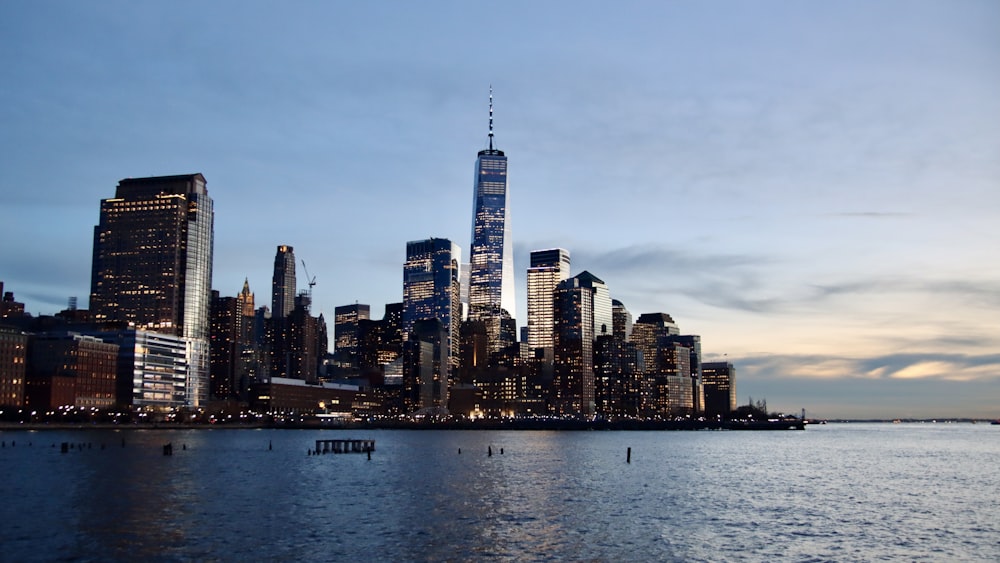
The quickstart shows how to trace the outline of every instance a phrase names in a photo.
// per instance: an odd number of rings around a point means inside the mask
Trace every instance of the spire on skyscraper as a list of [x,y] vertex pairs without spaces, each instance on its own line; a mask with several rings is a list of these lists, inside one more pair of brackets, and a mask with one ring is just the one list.
[[489,150],[493,150],[493,139],[494,135],[493,130],[493,95],[492,86],[490,83],[489,106]]

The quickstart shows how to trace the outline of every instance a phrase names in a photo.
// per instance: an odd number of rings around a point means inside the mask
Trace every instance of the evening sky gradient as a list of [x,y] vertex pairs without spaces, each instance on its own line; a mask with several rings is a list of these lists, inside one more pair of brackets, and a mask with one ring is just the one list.
[[686,334],[699,334],[707,360],[729,359],[737,366],[739,401],[766,398],[770,408],[825,417],[998,417],[1000,409],[1000,3],[989,0],[510,2],[64,2],[11,0],[0,5],[0,278],[32,314],[55,314],[75,295],[87,306],[93,231],[102,198],[112,197],[121,178],[203,172],[216,207],[213,288],[235,296],[247,277],[259,305],[268,304],[275,246],[289,243],[316,279],[315,307],[332,327],[334,306],[367,302],[378,319],[385,303],[401,301],[405,242],[434,236],[452,239],[468,258],[475,153],[487,146],[487,90],[494,87],[496,144],[509,158],[510,218],[515,251],[519,327],[525,324],[525,274],[530,250],[557,247],[570,249],[574,275],[588,269],[633,313],[667,312]]

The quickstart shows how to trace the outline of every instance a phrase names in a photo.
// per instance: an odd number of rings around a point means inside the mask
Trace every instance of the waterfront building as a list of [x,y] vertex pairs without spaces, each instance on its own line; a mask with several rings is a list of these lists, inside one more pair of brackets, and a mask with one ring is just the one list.
[[733,363],[722,361],[724,362],[704,362],[702,367],[704,394],[704,413],[706,417],[727,417],[737,408],[736,381],[736,371]]
[[28,337],[27,333],[15,328],[0,326],[0,407],[23,407],[25,398],[25,382],[26,378]]
[[699,335],[670,335],[664,338],[669,342],[675,342],[688,348],[690,355],[689,361],[693,404],[693,411],[701,414],[704,410],[704,395],[702,377],[702,362],[701,341]]
[[279,420],[284,416],[322,414],[338,417],[351,418],[354,400],[359,390],[358,386],[338,383],[320,383],[310,384],[300,379],[280,378],[274,377],[267,380],[254,383],[251,389],[249,405],[254,411],[270,413]]
[[494,148],[492,90],[490,94],[488,148],[478,152],[474,182],[473,219],[469,263],[469,287],[468,291],[469,319],[482,321],[486,324],[491,352],[496,352],[503,347],[500,337],[501,311],[506,311],[511,318],[516,318],[514,289],[513,250],[510,231],[507,171],[507,158],[503,151]]
[[187,395],[182,402],[190,406],[199,406],[207,400],[209,393],[209,316],[213,245],[213,203],[207,192],[205,177],[199,174],[120,180],[114,197],[101,200],[100,222],[94,230],[90,307],[95,322],[108,325],[123,324],[138,331],[149,331],[182,338],[186,349],[185,373],[188,378],[183,387]]
[[555,412],[562,415],[591,415],[595,410],[593,357],[593,346],[597,336],[611,333],[611,305],[607,285],[588,271],[558,283],[554,295],[554,372],[552,405]]
[[116,390],[117,406],[124,407],[149,408],[162,411],[191,405],[188,400],[189,394],[187,387],[191,383],[189,358],[185,339],[168,334],[129,328],[125,330],[96,332],[92,334],[104,341],[117,344],[119,348],[117,365]]
[[658,342],[653,360],[647,360],[647,370],[652,363],[652,370],[647,376],[651,389],[646,406],[646,415],[665,417],[694,415],[694,403],[690,364],[691,351],[688,347],[663,337]]
[[34,410],[47,410],[67,406],[86,408],[108,409],[116,405],[116,389],[117,365],[119,348],[117,344],[105,342],[96,337],[68,331],[34,335],[29,340],[28,372],[26,390],[26,406]]
[[402,337],[404,341],[411,339],[418,321],[432,319],[440,321],[444,331],[444,337],[441,342],[445,361],[440,363],[441,372],[434,376],[448,383],[457,371],[459,357],[461,306],[459,298],[459,275],[460,249],[448,239],[432,238],[407,243],[406,258],[403,275],[403,286]]
[[603,335],[596,338],[594,347],[595,408],[596,413],[610,419],[625,417],[634,418],[640,415],[642,400],[642,380],[643,364],[642,357],[634,343],[622,340],[613,335]]
[[556,286],[570,276],[570,253],[563,248],[548,249],[532,251],[530,255],[530,265],[527,271],[527,341],[530,348],[551,348],[554,344],[553,328],[554,324],[553,297]]

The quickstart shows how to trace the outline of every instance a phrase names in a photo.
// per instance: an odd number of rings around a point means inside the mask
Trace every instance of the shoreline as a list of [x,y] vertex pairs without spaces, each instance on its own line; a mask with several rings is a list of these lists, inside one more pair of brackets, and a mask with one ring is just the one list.
[[112,430],[127,431],[150,430],[279,429],[350,430],[491,430],[606,431],[701,431],[705,430],[756,431],[804,430],[807,424],[799,420],[764,421],[760,422],[735,421],[587,421],[541,419],[543,420],[527,420],[423,422],[395,421],[361,422],[340,422],[334,423],[312,420],[300,422],[227,424],[181,423],[132,423],[128,424],[98,423],[0,423],[0,431],[97,430]]

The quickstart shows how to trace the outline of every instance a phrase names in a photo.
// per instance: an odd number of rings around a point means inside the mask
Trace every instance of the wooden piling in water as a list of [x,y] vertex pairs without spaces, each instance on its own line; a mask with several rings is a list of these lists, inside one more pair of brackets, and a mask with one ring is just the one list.
[[632,451],[631,447],[628,447],[627,450],[627,463],[630,463],[631,461],[631,451]]

